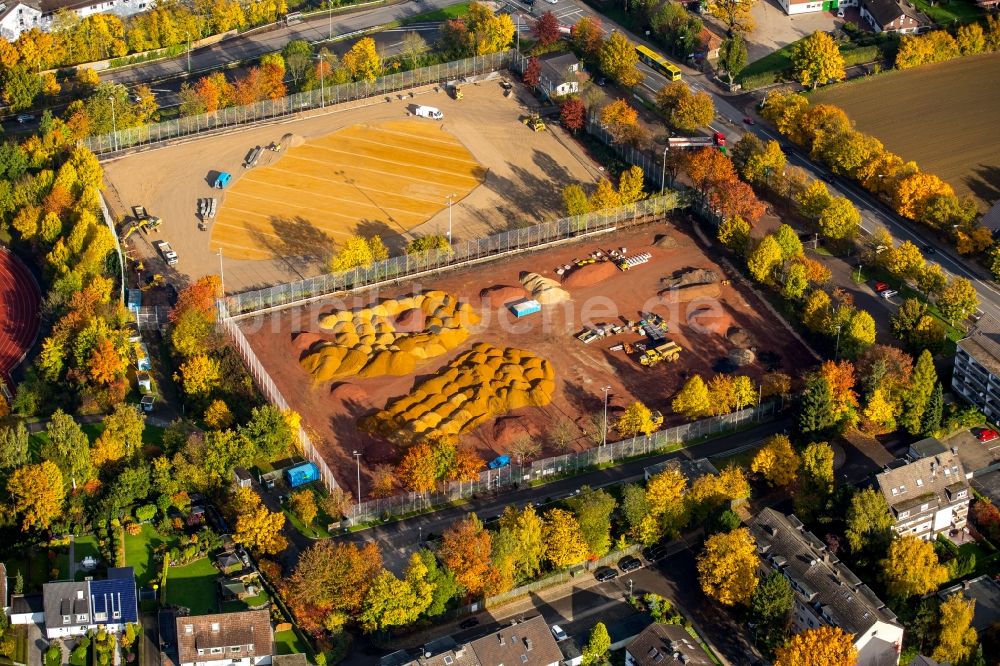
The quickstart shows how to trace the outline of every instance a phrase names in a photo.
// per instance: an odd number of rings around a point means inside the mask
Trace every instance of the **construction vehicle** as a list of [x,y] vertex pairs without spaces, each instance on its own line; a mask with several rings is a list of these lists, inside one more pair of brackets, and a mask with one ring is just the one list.
[[647,349],[639,359],[640,364],[647,367],[653,367],[662,362],[667,362],[672,363],[678,360],[682,349],[676,342],[670,341],[650,349]]
[[651,414],[651,421],[654,426],[658,429],[662,425],[664,421],[664,417],[661,412],[657,411],[653,411]]
[[529,127],[536,132],[546,130],[546,126],[538,114],[533,113],[522,117],[522,123]]
[[450,87],[450,92],[452,96],[456,101],[462,99],[463,95],[462,90],[460,86],[456,84]]
[[133,233],[140,230],[145,232],[154,231],[161,225],[161,219],[157,217],[149,215],[143,206],[133,206],[133,219],[127,222],[127,225],[120,231],[120,240],[123,244]]
[[167,241],[157,241],[153,244],[160,253],[165,261],[169,266],[175,266],[178,262],[178,255],[171,247]]
[[710,137],[698,136],[700,137],[672,137],[668,138],[668,143],[670,148],[684,148],[714,146],[722,148],[727,145],[726,137],[723,133],[713,130],[713,135]]

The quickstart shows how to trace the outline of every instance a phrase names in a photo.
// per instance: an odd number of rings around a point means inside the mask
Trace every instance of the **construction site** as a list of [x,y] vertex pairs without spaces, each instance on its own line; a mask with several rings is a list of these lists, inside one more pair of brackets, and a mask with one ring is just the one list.
[[[767,371],[780,370],[794,376],[813,359],[772,310],[747,286],[738,283],[688,235],[688,221],[639,225],[427,278],[422,283],[328,299],[243,320],[239,325],[286,400],[299,412],[336,477],[349,481],[355,473],[354,451],[362,452],[362,476],[379,464],[395,464],[410,443],[439,436],[455,436],[472,447],[485,462],[507,454],[527,438],[541,444],[538,457],[594,446],[607,392],[611,425],[630,402],[639,400],[662,415],[667,426],[681,421],[670,409],[670,400],[688,376],[728,372],[747,375],[756,381]],[[556,432],[568,433],[568,441],[554,442]]]

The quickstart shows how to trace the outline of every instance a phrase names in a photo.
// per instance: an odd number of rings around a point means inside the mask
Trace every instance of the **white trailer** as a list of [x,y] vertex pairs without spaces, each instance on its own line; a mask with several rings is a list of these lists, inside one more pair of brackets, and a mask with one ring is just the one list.
[[416,116],[438,120],[443,120],[444,116],[442,112],[437,107],[425,106],[421,105],[416,107],[415,112],[414,112]]

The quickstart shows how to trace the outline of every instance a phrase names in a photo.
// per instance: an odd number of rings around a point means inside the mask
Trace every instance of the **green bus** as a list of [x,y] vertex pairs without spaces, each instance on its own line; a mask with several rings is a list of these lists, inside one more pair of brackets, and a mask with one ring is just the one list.
[[669,62],[664,58],[645,46],[639,45],[635,49],[639,58],[643,63],[665,76],[668,80],[675,81],[680,81],[682,76],[680,69],[675,65]]

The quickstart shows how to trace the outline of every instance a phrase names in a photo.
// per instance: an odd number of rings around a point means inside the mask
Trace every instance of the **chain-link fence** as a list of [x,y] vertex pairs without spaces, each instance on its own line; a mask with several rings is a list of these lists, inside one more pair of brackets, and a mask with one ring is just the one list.
[[506,51],[431,66],[388,75],[371,82],[354,82],[333,86],[329,85],[274,100],[266,100],[242,106],[225,108],[217,111],[116,131],[83,139],[80,144],[100,156],[144,145],[154,144],[186,136],[260,122],[318,108],[397,92],[420,86],[487,74],[508,67],[513,53]]
[[395,516],[428,509],[478,494],[531,484],[549,478],[576,473],[589,468],[656,453],[713,435],[736,429],[757,421],[773,417],[779,410],[779,403],[769,401],[759,406],[724,415],[701,420],[656,432],[649,436],[640,436],[581,451],[524,463],[516,460],[502,468],[484,470],[476,482],[450,482],[441,492],[427,493],[411,493],[367,501],[354,507],[351,518],[354,524],[387,519]]
[[650,218],[661,216],[679,206],[679,198],[673,193],[629,205],[571,217],[455,244],[451,249],[435,249],[415,254],[405,254],[346,272],[328,274],[253,291],[236,294],[225,298],[227,311],[233,316],[242,316],[290,306],[335,293],[376,286],[384,283],[469,264],[591,233],[611,230],[621,226],[648,222]]
[[[229,317],[224,308],[224,304],[220,303],[219,317],[222,327],[231,339],[250,372],[255,382],[269,402],[280,409],[286,410],[290,409],[288,403],[257,357],[236,321]],[[317,465],[322,480],[327,489],[332,490],[338,487],[335,478],[325,461],[315,447],[311,439],[304,429],[300,426],[297,433],[297,439],[304,456],[310,461]]]

